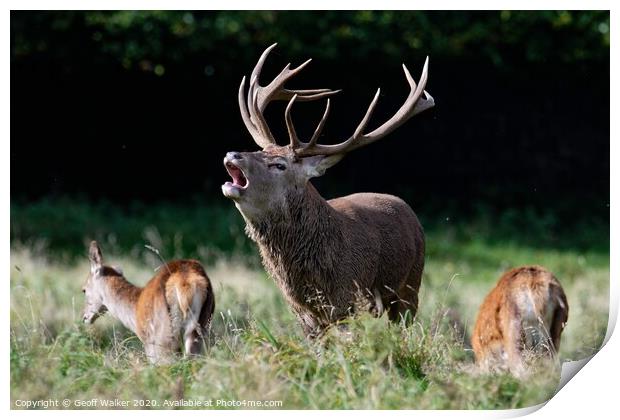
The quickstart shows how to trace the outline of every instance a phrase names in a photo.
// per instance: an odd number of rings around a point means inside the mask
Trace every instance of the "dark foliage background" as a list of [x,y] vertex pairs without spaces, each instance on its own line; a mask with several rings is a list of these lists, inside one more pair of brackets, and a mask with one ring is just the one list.
[[[372,12],[229,12],[86,12],[11,12],[11,197],[15,204],[68,195],[125,206],[131,203],[168,201],[191,205],[190,196],[207,203],[228,204],[219,191],[227,176],[221,162],[226,151],[256,149],[239,116],[236,95],[241,76],[249,74],[262,50],[273,42],[280,42],[263,72],[263,84],[290,60],[295,66],[311,56],[315,60],[290,86],[300,88],[327,87],[344,89],[335,100],[322,142],[336,142],[348,136],[359,122],[378,85],[383,92],[372,124],[379,124],[399,107],[408,90],[400,65],[404,61],[417,79],[426,55],[431,56],[428,90],[436,99],[436,109],[418,116],[383,141],[353,153],[315,183],[327,197],[359,191],[378,191],[402,195],[419,213],[433,215],[505,214],[512,211],[551,215],[555,224],[569,226],[584,220],[609,221],[609,13],[604,11]],[[302,136],[310,135],[323,110],[324,103],[297,104],[293,117]],[[282,142],[286,141],[283,117],[284,104],[273,104],[266,115]],[[518,216],[510,223],[519,226]]]

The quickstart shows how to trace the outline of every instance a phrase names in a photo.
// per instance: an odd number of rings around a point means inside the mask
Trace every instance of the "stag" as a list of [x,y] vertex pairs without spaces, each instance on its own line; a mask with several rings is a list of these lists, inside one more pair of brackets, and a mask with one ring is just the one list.
[[[412,319],[418,308],[418,295],[424,264],[425,241],[422,226],[412,209],[400,198],[385,194],[361,193],[325,200],[308,180],[322,175],[348,153],[383,138],[413,116],[434,106],[433,98],[425,91],[428,69],[428,57],[417,85],[403,63],[403,69],[411,90],[403,105],[390,119],[374,130],[366,133],[366,127],[379,100],[380,88],[351,137],[337,144],[317,144],[330,110],[330,96],[338,92],[330,89],[290,90],[284,87],[285,83],[302,70],[311,60],[291,70],[289,63],[267,86],[261,86],[259,80],[262,67],[274,44],[264,51],[252,72],[247,93],[245,75],[241,81],[238,98],[242,119],[253,140],[262,150],[254,152],[228,152],[223,163],[232,180],[222,186],[223,195],[233,200],[246,222],[246,234],[258,244],[264,266],[282,292],[308,337],[317,337],[330,325],[360,311],[369,311],[379,317],[386,310],[390,320]],[[324,114],[309,141],[300,140],[293,124],[291,112],[295,102],[320,100],[327,97]],[[273,100],[288,100],[285,117],[289,138],[288,146],[278,145],[263,115],[266,106]]]

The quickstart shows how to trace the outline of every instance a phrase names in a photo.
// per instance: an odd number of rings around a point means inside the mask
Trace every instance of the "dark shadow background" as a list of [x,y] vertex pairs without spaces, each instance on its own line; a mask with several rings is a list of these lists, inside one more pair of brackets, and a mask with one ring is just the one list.
[[[69,196],[95,202],[103,200],[122,207],[134,203],[157,203],[163,201],[191,205],[191,199],[216,205],[231,205],[221,196],[220,185],[228,178],[221,161],[228,150],[257,150],[241,121],[236,98],[241,76],[249,75],[262,49],[279,41],[260,78],[264,85],[288,62],[298,65],[311,56],[315,61],[288,87],[297,88],[331,87],[344,89],[336,98],[321,142],[338,142],[352,134],[379,85],[383,91],[370,128],[376,127],[398,109],[409,89],[400,66],[404,61],[417,81],[426,55],[430,56],[428,91],[435,97],[437,107],[418,116],[380,142],[354,152],[315,183],[326,197],[361,191],[377,191],[402,195],[423,216],[462,218],[511,212],[551,215],[554,227],[565,230],[583,221],[609,224],[609,13],[589,11],[483,12],[87,12],[11,12],[11,200],[23,204]],[[323,111],[324,102],[297,104],[293,114],[299,134],[309,138]],[[268,107],[267,119],[281,142],[286,142],[282,102]]]

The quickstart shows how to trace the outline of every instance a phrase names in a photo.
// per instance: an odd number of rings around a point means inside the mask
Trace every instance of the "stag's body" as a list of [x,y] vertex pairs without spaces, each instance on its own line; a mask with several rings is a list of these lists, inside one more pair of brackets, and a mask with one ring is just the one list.
[[[418,86],[403,65],[411,89],[406,101],[392,118],[370,133],[364,131],[379,97],[378,91],[364,118],[350,138],[339,144],[325,145],[316,144],[330,109],[329,98],[324,115],[311,139],[307,142],[300,142],[292,122],[291,111],[294,101],[309,101],[330,96],[336,92],[328,89],[290,90],[284,88],[284,83],[302,69],[308,62],[292,70],[287,66],[268,86],[262,87],[258,82],[262,66],[273,45],[264,52],[252,73],[249,90],[245,96],[245,77],[239,91],[239,104],[244,123],[255,141],[264,150],[250,153],[228,152],[224,163],[233,180],[223,185],[223,193],[234,201],[245,220],[247,233],[259,246],[264,265],[297,315],[306,334],[311,337],[321,333],[328,325],[360,310],[368,310],[380,316],[387,309],[390,319],[397,321],[408,312],[410,320],[417,310],[418,294],[424,262],[424,234],[416,215],[405,202],[394,196],[369,193],[356,194],[325,201],[308,180],[322,174],[349,152],[384,137],[412,116],[433,106],[433,100],[424,89],[427,77],[427,62]],[[290,100],[285,115],[290,141],[290,146],[278,146],[262,114],[269,101],[279,99]]]
[[179,351],[181,338],[183,340],[185,353],[189,355],[199,354],[214,310],[214,294],[208,277],[200,263],[195,260],[177,260],[169,262],[160,267],[154,277],[143,287],[138,287],[127,281],[119,269],[102,264],[101,252],[94,241],[90,248],[91,273],[84,287],[86,306],[84,313],[84,322],[91,324],[101,315],[108,312],[116,318],[137,335],[144,345],[146,357],[153,363],[167,363]]
[[424,262],[424,235],[417,217],[408,205],[397,197],[380,194],[361,193],[325,201],[312,185],[308,184],[307,188],[289,196],[287,209],[258,222],[246,219],[248,234],[259,246],[264,265],[279,287],[296,314],[306,334],[312,336],[334,322],[361,310],[369,310],[379,315],[387,308],[391,319],[396,320],[408,309],[412,316],[416,313],[418,294]]
[[472,336],[472,345],[478,366],[486,370],[509,368],[512,373],[518,376],[525,373],[525,354],[552,356],[556,355],[560,345],[560,337],[568,318],[568,303],[564,292],[558,280],[551,272],[540,266],[525,266],[510,270],[502,275],[496,286],[486,297],[480,308]]

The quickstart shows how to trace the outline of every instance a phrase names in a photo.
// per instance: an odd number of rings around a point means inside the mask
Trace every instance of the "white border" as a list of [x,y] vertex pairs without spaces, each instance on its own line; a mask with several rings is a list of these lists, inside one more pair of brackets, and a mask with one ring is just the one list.
[[[613,1],[540,0],[535,2],[514,1],[472,1],[468,2],[428,0],[412,2],[392,0],[375,1],[359,0],[354,2],[316,0],[312,2],[264,0],[260,2],[211,0],[207,2],[195,0],[166,1],[162,0],[142,1],[137,0],[79,1],[18,1],[6,1],[9,7],[2,19],[4,26],[2,47],[6,64],[0,68],[4,81],[2,85],[3,111],[1,115],[2,139],[0,143],[0,152],[4,158],[0,178],[3,221],[0,232],[4,235],[1,257],[4,273],[8,273],[10,266],[10,245],[8,240],[10,227],[10,73],[10,9],[29,9],[34,10],[57,9],[73,10],[88,9],[108,10],[123,9],[159,9],[163,10],[204,9],[273,9],[290,10],[301,9],[316,10],[329,9],[352,10],[375,9],[461,10],[502,9],[531,10],[552,9],[588,9],[611,10],[611,27],[615,30],[617,21]],[[590,416],[606,418],[617,411],[617,382],[619,370],[620,340],[612,333],[618,313],[618,296],[619,290],[616,273],[616,265],[611,263],[611,294],[610,317],[607,344],[550,402],[530,416],[537,419],[580,416]],[[5,311],[2,318],[6,340],[2,349],[3,390],[8,398],[5,408],[12,417],[29,417],[41,414],[57,418],[91,416],[95,418],[108,418],[111,413],[104,411],[91,411],[84,413],[77,411],[58,411],[38,412],[9,410],[10,404],[9,348],[8,341],[10,297],[8,293],[5,297]],[[493,411],[395,411],[376,413],[372,411],[360,411],[352,414],[356,416],[386,416],[410,419],[412,415],[418,418],[502,418],[523,415],[533,409]],[[295,411],[294,417],[307,418],[319,415],[331,418],[341,417],[345,413],[341,411],[316,411]],[[619,237],[618,226],[612,217],[611,230],[611,262],[619,260],[617,241]],[[611,189],[610,208],[614,211],[614,204],[618,202],[618,171],[611,165]],[[611,163],[618,163],[618,147],[616,142],[617,118],[611,118]],[[249,413],[242,411],[210,411],[201,415],[245,419]],[[293,414],[289,411],[259,411],[251,414],[273,418],[288,418]],[[612,113],[618,109],[615,103],[617,84],[611,79]],[[148,417],[159,418],[169,418],[171,411],[149,412]],[[611,68],[618,68],[612,33]],[[113,416],[130,417],[143,414],[134,412],[115,412]]]

